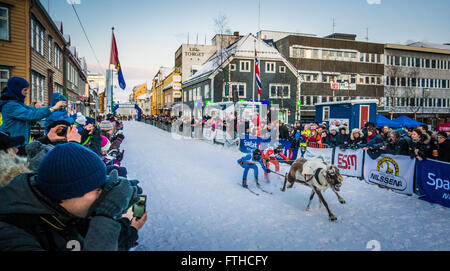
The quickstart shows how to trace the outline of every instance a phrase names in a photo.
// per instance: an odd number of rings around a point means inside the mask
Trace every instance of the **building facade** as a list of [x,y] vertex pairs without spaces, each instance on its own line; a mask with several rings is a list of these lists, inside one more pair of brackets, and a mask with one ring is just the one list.
[[385,107],[382,113],[388,117],[395,118],[401,115],[406,115],[419,121],[436,126],[450,120],[450,46],[447,45],[435,46],[428,44],[415,44],[409,45],[385,44],[385,97],[384,101]]
[[316,103],[354,99],[377,99],[381,102],[384,95],[383,79],[384,73],[384,44],[356,41],[356,35],[335,33],[324,38],[298,34],[286,36],[280,40],[274,41],[279,52],[283,55],[294,65],[301,77],[300,114],[299,118],[304,121],[314,121]]
[[[40,104],[46,106],[50,104],[50,98],[53,93],[62,93],[67,97],[75,110],[82,110],[84,100],[79,98],[84,96],[87,88],[86,83],[86,64],[77,57],[73,58],[73,54],[68,48],[71,39],[64,35],[62,22],[54,22],[39,0],[0,0],[0,24],[5,27],[0,27],[0,87],[4,87],[9,77],[14,76],[23,77],[29,81],[31,90],[25,102],[32,105]],[[71,77],[69,65],[73,65],[73,69],[77,73]]]
[[[253,101],[260,101],[266,104],[278,104],[280,108],[280,112],[279,119],[285,122],[294,122],[297,108],[299,77],[297,71],[294,66],[287,61],[275,48],[258,39],[250,34],[221,51],[219,51],[204,64],[197,73],[183,82],[183,103],[188,105],[192,109],[196,106],[200,105],[205,106],[207,102],[225,102],[233,100],[233,92],[237,96],[238,100]],[[255,48],[258,56],[262,86],[261,97],[258,97],[257,87],[254,82],[254,72]]]

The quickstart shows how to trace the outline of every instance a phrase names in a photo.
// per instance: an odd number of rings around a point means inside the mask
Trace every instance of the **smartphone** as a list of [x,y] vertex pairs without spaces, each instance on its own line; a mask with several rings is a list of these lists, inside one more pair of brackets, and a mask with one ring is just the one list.
[[139,197],[139,201],[133,205],[133,216],[139,219],[143,216],[146,211],[146,206],[147,196],[145,195],[140,195]]

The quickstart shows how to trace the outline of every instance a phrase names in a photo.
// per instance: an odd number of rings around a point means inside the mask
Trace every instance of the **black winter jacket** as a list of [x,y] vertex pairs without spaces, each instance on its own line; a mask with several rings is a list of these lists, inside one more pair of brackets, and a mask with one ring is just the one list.
[[37,188],[35,182],[35,175],[29,174],[22,174],[5,187],[0,189],[0,198],[3,202],[0,206],[0,251],[65,251],[73,249],[71,243],[80,244],[80,250],[108,251],[121,250],[128,250],[135,245],[138,237],[136,229],[132,228],[128,219],[114,220],[106,217],[98,216],[82,219],[69,213],[57,203],[44,196]]

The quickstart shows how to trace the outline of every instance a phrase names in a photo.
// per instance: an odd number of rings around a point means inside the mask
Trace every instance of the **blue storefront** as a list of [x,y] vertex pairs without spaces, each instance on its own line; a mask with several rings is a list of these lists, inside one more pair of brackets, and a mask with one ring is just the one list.
[[329,125],[335,125],[338,120],[342,126],[346,122],[350,130],[356,128],[362,128],[366,122],[370,122],[375,123],[376,121],[377,108],[378,100],[374,99],[369,99],[365,100],[352,100],[332,102],[320,103],[315,105],[316,109],[316,115],[315,120],[319,123],[325,122]]

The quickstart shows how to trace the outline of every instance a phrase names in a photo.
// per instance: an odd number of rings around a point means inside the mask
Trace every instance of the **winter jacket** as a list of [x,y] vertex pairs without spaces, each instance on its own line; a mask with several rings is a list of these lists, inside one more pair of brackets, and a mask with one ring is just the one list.
[[334,135],[330,133],[327,137],[327,143],[324,144],[328,144],[330,147],[334,147],[337,146],[337,135],[339,134]]
[[369,147],[369,150],[367,150],[367,154],[368,154],[370,158],[374,159],[374,160],[378,158],[384,151],[381,149],[385,144],[381,137],[379,135],[375,134],[373,134],[372,137],[368,137],[367,140],[367,147]]
[[90,134],[89,136],[88,131],[84,130],[82,133],[81,144],[86,147],[90,149],[100,156],[101,158],[101,141],[102,143],[101,133],[100,129],[94,127],[94,131],[91,136]]
[[415,141],[413,139],[412,147],[414,156],[420,156],[422,159],[433,158],[430,154],[432,153],[430,142],[431,141],[431,137],[427,134],[422,134],[419,140]]
[[347,145],[350,139],[350,136],[347,134],[342,134],[340,133],[336,135],[336,145],[340,147],[343,146]]
[[22,136],[25,138],[23,145],[28,144],[30,138],[31,130],[31,123],[42,119],[47,117],[51,114],[50,107],[37,108],[26,105],[18,101],[8,97],[2,96],[0,103],[0,111],[2,115],[3,120],[3,124],[0,128],[0,132],[9,132],[11,137]]
[[24,174],[14,179],[8,186],[0,189],[0,197],[2,201],[0,208],[0,251],[69,251],[68,241],[76,240],[81,246],[81,250],[113,251],[118,250],[128,250],[134,245],[138,237],[136,229],[130,227],[128,219],[115,220],[101,216],[97,216],[89,218],[79,218],[69,213],[57,203],[44,196],[37,188],[35,182],[35,175],[29,174]]
[[446,162],[450,162],[450,140],[448,139],[446,139],[443,143],[439,144],[438,145],[438,158],[437,160]]
[[279,129],[280,129],[279,134],[280,132],[280,139],[287,140],[289,140],[289,132],[288,128],[286,124],[282,124],[284,125],[281,125]]
[[389,154],[396,155],[406,155],[408,156],[412,154],[409,148],[409,146],[408,142],[404,137],[400,137],[398,141],[396,142],[390,142],[386,147],[385,152]]

